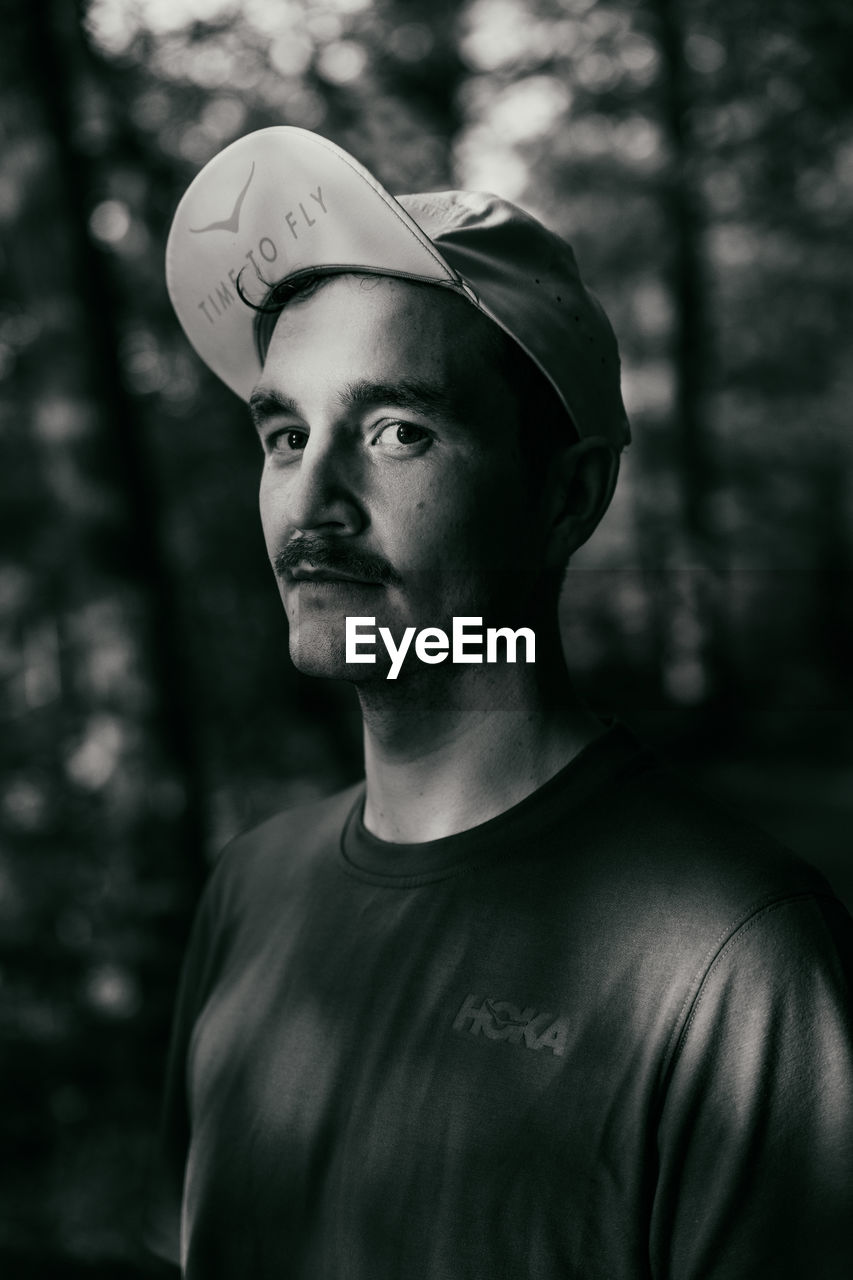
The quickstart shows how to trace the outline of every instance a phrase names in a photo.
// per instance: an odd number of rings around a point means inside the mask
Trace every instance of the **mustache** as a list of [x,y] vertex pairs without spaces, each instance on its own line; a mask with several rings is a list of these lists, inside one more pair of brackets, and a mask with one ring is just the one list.
[[284,577],[288,571],[302,566],[334,572],[338,571],[369,583],[388,586],[402,585],[402,579],[387,560],[377,554],[350,547],[339,540],[309,535],[301,535],[290,540],[272,559],[272,565],[277,577]]

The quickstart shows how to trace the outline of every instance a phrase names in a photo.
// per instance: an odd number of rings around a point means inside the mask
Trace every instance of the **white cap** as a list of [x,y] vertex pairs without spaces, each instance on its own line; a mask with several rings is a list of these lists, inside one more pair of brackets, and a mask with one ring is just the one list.
[[554,386],[581,437],[602,437],[619,449],[631,439],[620,390],[619,356],[615,337],[602,307],[582,282],[570,245],[514,205],[490,194],[456,191],[392,197],[355,159],[324,137],[298,128],[282,126],[260,130],[234,142],[202,168],[180,202],[169,235],[166,258],[167,283],[172,303],[186,334],[205,363],[245,401],[262,373],[253,324],[257,313],[240,294],[261,305],[272,285],[308,272],[367,271],[441,285],[463,295],[525,350]]

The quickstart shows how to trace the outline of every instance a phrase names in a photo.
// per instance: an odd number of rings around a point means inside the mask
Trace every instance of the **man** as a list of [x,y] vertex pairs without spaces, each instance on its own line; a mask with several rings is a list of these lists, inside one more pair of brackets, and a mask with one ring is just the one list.
[[184,196],[169,240],[168,275],[175,308],[200,355],[250,406],[264,456],[260,501],[266,543],[289,621],[291,658],[302,671],[352,681],[363,709],[366,784],[275,817],[235,841],[218,863],[199,911],[182,979],[168,1078],[162,1164],[151,1214],[150,1245],[190,1277],[427,1280],[507,1277],[689,1280],[853,1274],[853,1096],[850,921],[818,874],[684,789],[620,725],[602,725],[572,695],[555,617],[562,570],[606,510],[626,433],[614,336],[563,242],[504,201],[462,193],[392,198],[349,156],[318,136],[283,127],[243,138],[210,163]]

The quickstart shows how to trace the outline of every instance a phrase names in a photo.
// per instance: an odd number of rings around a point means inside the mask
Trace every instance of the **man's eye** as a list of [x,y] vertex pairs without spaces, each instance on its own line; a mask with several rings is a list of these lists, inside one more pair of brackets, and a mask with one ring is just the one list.
[[411,444],[418,443],[428,438],[428,433],[423,429],[415,425],[406,423],[401,423],[397,425],[395,435],[398,442],[402,444]]
[[268,439],[267,447],[270,452],[297,451],[304,449],[307,441],[307,432],[294,428],[273,433]]
[[425,429],[412,423],[393,421],[384,425],[375,438],[374,444],[381,443],[387,447],[396,448],[407,447],[411,448],[418,445],[422,445],[430,440],[430,433]]

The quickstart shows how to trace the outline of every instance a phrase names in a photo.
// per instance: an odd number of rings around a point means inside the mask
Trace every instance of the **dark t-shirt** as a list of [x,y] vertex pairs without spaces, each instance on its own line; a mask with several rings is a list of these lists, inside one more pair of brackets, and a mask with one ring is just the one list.
[[149,1236],[152,1249],[182,1263],[190,1280],[556,1280],[842,1278],[853,1276],[853,1070],[851,921],[819,875],[763,837],[690,793],[617,725],[541,789],[490,822],[446,839],[399,847],[371,837],[362,824],[363,787],[275,817],[232,843],[218,864],[199,910],[182,980],[169,1070],[162,1155]]

